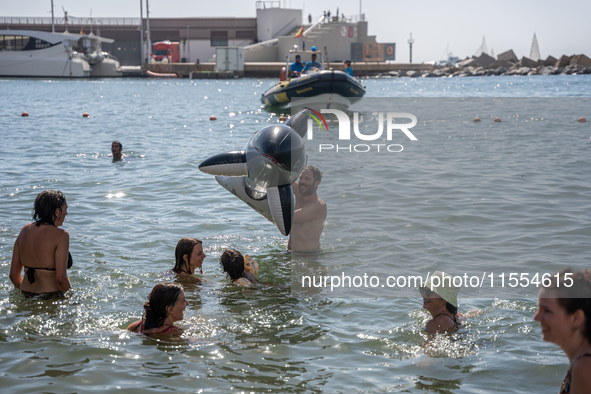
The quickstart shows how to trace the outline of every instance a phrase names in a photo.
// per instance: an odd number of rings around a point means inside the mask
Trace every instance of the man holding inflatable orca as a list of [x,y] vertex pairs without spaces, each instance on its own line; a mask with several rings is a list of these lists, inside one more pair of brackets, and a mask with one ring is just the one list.
[[318,197],[317,193],[317,189],[321,181],[322,173],[317,167],[308,165],[304,168],[300,174],[299,180],[292,184],[292,188],[296,201],[291,231],[287,249],[298,252],[304,251],[308,252],[321,250],[319,241],[327,215],[327,207],[325,202]]

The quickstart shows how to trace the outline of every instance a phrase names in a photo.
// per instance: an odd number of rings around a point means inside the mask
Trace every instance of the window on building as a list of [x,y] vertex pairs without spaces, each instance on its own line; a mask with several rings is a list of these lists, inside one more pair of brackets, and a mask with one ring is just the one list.
[[211,31],[210,33],[211,45],[212,47],[221,46],[228,46],[228,32],[227,30],[225,31]]
[[243,39],[254,39],[255,37],[255,31],[253,30],[242,31],[238,30],[237,32],[236,30],[236,38]]

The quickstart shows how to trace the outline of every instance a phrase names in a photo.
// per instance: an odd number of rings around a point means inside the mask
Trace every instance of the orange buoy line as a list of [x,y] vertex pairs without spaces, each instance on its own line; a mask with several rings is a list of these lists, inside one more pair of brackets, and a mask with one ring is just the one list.
[[27,113],[29,112],[23,111],[25,112],[22,112],[21,116],[25,117],[30,115]]
[[82,116],[85,117],[89,117],[90,115],[86,112],[84,112]]
[[474,118],[473,122],[479,122],[482,120],[478,117]]
[[284,122],[286,120],[285,116],[282,115],[279,117],[279,121]]
[[497,117],[494,119],[494,122],[501,122],[501,118]]
[[211,117],[210,115],[210,121],[214,121],[218,119],[216,117],[212,115]]
[[584,123],[586,122],[586,118],[584,117],[580,117],[578,120],[579,123]]

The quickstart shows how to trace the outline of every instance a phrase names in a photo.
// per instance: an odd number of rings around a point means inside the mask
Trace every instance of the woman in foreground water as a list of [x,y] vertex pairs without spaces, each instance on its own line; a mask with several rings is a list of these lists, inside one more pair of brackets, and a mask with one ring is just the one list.
[[[15,287],[20,289],[24,295],[30,297],[39,295],[49,298],[60,295],[70,289],[71,285],[66,271],[71,265],[71,258],[69,254],[69,232],[58,228],[64,224],[68,206],[63,192],[46,190],[38,194],[34,202],[33,221],[22,228],[15,242],[10,271],[10,278]],[[25,273],[24,280],[21,274],[24,267]]]
[[559,392],[574,394],[591,393],[591,270],[584,270],[576,273],[569,269],[565,269],[551,277],[553,283],[548,287],[542,288],[539,294],[538,303],[538,309],[534,316],[534,320],[538,321],[541,326],[543,340],[558,345],[568,357],[570,365]]
[[180,334],[184,331],[181,328],[174,326],[174,322],[183,320],[185,310],[188,305],[182,285],[177,283],[165,282],[155,286],[148,297],[148,301],[144,303],[144,317],[128,326],[127,330],[138,333],[150,335],[165,334]]

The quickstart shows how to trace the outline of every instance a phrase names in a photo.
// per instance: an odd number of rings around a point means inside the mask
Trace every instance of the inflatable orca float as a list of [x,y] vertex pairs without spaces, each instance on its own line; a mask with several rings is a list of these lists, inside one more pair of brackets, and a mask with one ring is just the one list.
[[280,232],[287,236],[291,231],[294,208],[294,197],[291,185],[297,178],[305,165],[306,158],[303,138],[307,129],[308,110],[304,110],[291,117],[284,125],[280,124],[268,126],[260,130],[253,135],[244,151],[233,151],[217,154],[205,160],[199,165],[199,169],[204,172],[215,176],[218,183],[267,219],[276,225]]

